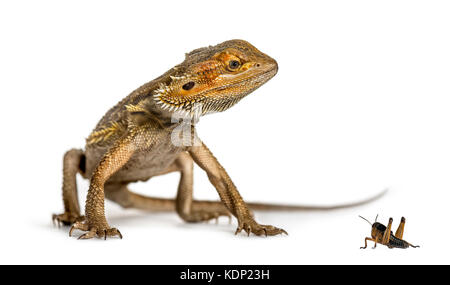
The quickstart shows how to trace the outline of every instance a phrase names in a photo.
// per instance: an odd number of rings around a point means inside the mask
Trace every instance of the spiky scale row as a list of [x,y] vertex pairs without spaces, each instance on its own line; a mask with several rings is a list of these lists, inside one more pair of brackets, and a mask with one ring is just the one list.
[[177,81],[186,79],[190,77],[189,75],[183,75],[181,76],[171,76],[169,77],[173,80],[171,81]]
[[[187,114],[189,114],[192,108],[189,106],[195,102],[188,100],[180,100],[180,97],[171,97],[170,94],[174,92],[173,87],[168,85],[160,84],[158,89],[155,90],[153,97],[156,103],[164,110],[171,112],[181,112]],[[185,80],[189,78],[189,75],[187,75],[178,77],[170,76],[173,81],[175,82],[179,80]],[[183,98],[191,98],[187,96]]]
[[147,113],[145,114],[150,114],[150,112],[145,108],[139,104],[135,105],[128,104],[130,105],[125,105],[126,110],[131,113],[142,112]]
[[90,145],[106,141],[113,136],[113,135],[125,130],[124,126],[121,124],[117,122],[112,122],[111,121],[110,126],[102,128],[100,130],[92,132],[88,138],[86,139],[87,143],[87,145]]

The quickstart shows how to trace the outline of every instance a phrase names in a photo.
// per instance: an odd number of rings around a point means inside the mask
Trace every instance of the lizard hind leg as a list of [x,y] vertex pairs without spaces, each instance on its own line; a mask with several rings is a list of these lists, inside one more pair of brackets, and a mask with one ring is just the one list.
[[180,178],[175,205],[177,213],[184,221],[192,223],[207,221],[214,219],[217,221],[220,216],[227,216],[231,222],[231,213],[220,203],[218,206],[213,203],[208,204],[208,203],[197,203],[193,199],[193,158],[186,152],[182,152],[177,158],[174,163],[177,169],[180,173]]
[[221,202],[217,201],[197,201],[192,199],[193,185],[193,164],[192,159],[188,153],[181,153],[170,167],[158,175],[161,175],[173,172],[180,172],[180,180],[176,199],[170,199],[150,197],[134,193],[127,188],[127,183],[110,182],[105,184],[105,197],[115,202],[125,208],[135,208],[148,211],[176,211],[181,218],[188,222],[200,222],[218,218],[220,216],[230,216],[229,212]]
[[111,182],[105,184],[105,194],[106,198],[110,200],[115,202],[124,208],[134,208],[142,210],[151,211],[159,211],[157,212],[166,211],[172,211],[175,209],[173,200],[169,199],[149,197],[138,194],[131,191],[127,188],[128,183]]
[[77,192],[76,177],[77,172],[83,172],[85,160],[83,151],[79,149],[71,149],[65,153],[63,160],[63,185],[62,190],[64,209],[64,213],[60,214],[53,214],[52,219],[54,224],[57,223],[59,227],[61,223],[65,225],[70,225],[76,222],[84,220],[84,216],[81,216]]

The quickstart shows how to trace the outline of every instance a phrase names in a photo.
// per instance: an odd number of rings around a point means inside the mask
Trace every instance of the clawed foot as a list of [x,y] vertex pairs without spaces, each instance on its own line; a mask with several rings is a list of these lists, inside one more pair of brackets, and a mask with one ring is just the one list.
[[209,224],[209,221],[214,219],[215,220],[215,224],[218,224],[219,217],[221,216],[228,217],[228,221],[230,225],[232,218],[232,217],[230,213],[225,211],[221,212],[217,211],[218,212],[205,212],[206,215],[204,215],[204,221],[208,222]]
[[259,236],[264,234],[266,236],[271,236],[281,234],[283,233],[287,235],[289,234],[284,230],[270,225],[261,225],[257,223],[257,222],[250,218],[249,218],[242,221],[239,221],[239,225],[235,233],[236,234],[240,233],[243,229],[247,234],[249,237],[250,233],[252,233]]
[[194,211],[187,215],[182,218],[188,222],[208,222],[212,220],[215,220],[216,225],[220,216],[224,216],[228,217],[229,221],[230,224],[231,222],[231,214],[227,211]]
[[83,231],[88,231],[82,235],[77,238],[80,239],[89,239],[97,236],[97,237],[106,239],[108,237],[119,236],[121,240],[122,239],[122,235],[119,230],[115,228],[111,228],[102,226],[96,227],[95,226],[91,227],[88,224],[80,222],[76,222],[71,228],[69,232],[69,236],[72,236],[72,232],[76,229]]
[[71,225],[76,222],[81,222],[85,220],[85,217],[77,214],[73,214],[68,212],[66,212],[62,214],[53,214],[52,217],[53,224],[58,226],[59,228],[61,225],[61,223],[68,226]]

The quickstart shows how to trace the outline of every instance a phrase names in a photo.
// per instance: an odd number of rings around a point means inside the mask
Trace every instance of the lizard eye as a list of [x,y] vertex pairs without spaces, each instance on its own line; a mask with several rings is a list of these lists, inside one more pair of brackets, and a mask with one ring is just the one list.
[[239,61],[235,60],[231,60],[229,63],[229,68],[233,70],[237,69],[240,65]]
[[191,81],[187,83],[182,86],[182,89],[187,91],[193,88],[195,84],[195,83]]

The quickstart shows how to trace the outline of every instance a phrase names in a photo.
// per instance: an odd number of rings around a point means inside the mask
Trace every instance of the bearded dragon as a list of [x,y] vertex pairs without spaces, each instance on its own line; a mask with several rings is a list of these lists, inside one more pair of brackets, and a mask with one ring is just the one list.
[[[295,210],[333,209],[363,204],[378,197],[347,205],[324,207],[295,206],[245,203],[231,179],[206,145],[198,137],[195,130],[195,124],[201,116],[209,113],[220,112],[229,108],[273,77],[278,72],[278,66],[276,61],[244,40],[230,40],[217,45],[197,49],[186,54],[185,60],[162,75],[138,88],[107,112],[87,139],[85,149],[72,149],[66,152],[63,159],[63,192],[64,213],[53,216],[53,221],[59,224],[72,225],[69,235],[76,229],[86,232],[79,239],[98,237],[103,238],[122,235],[118,229],[110,226],[105,217],[104,198],[112,200],[123,207],[159,211],[175,210],[185,222],[199,222],[216,219],[220,216],[236,217],[238,222],[236,234],[244,230],[247,234],[266,235],[275,235],[288,232],[275,226],[259,224],[250,209]],[[144,196],[129,191],[128,183],[147,180],[154,176],[166,174],[172,172],[181,173],[176,199],[163,199]],[[193,166],[194,162],[207,173],[209,179],[219,194],[221,201],[197,201],[193,199]],[[77,173],[90,180],[90,184],[85,205],[85,216],[81,215],[78,200],[76,177]]]

